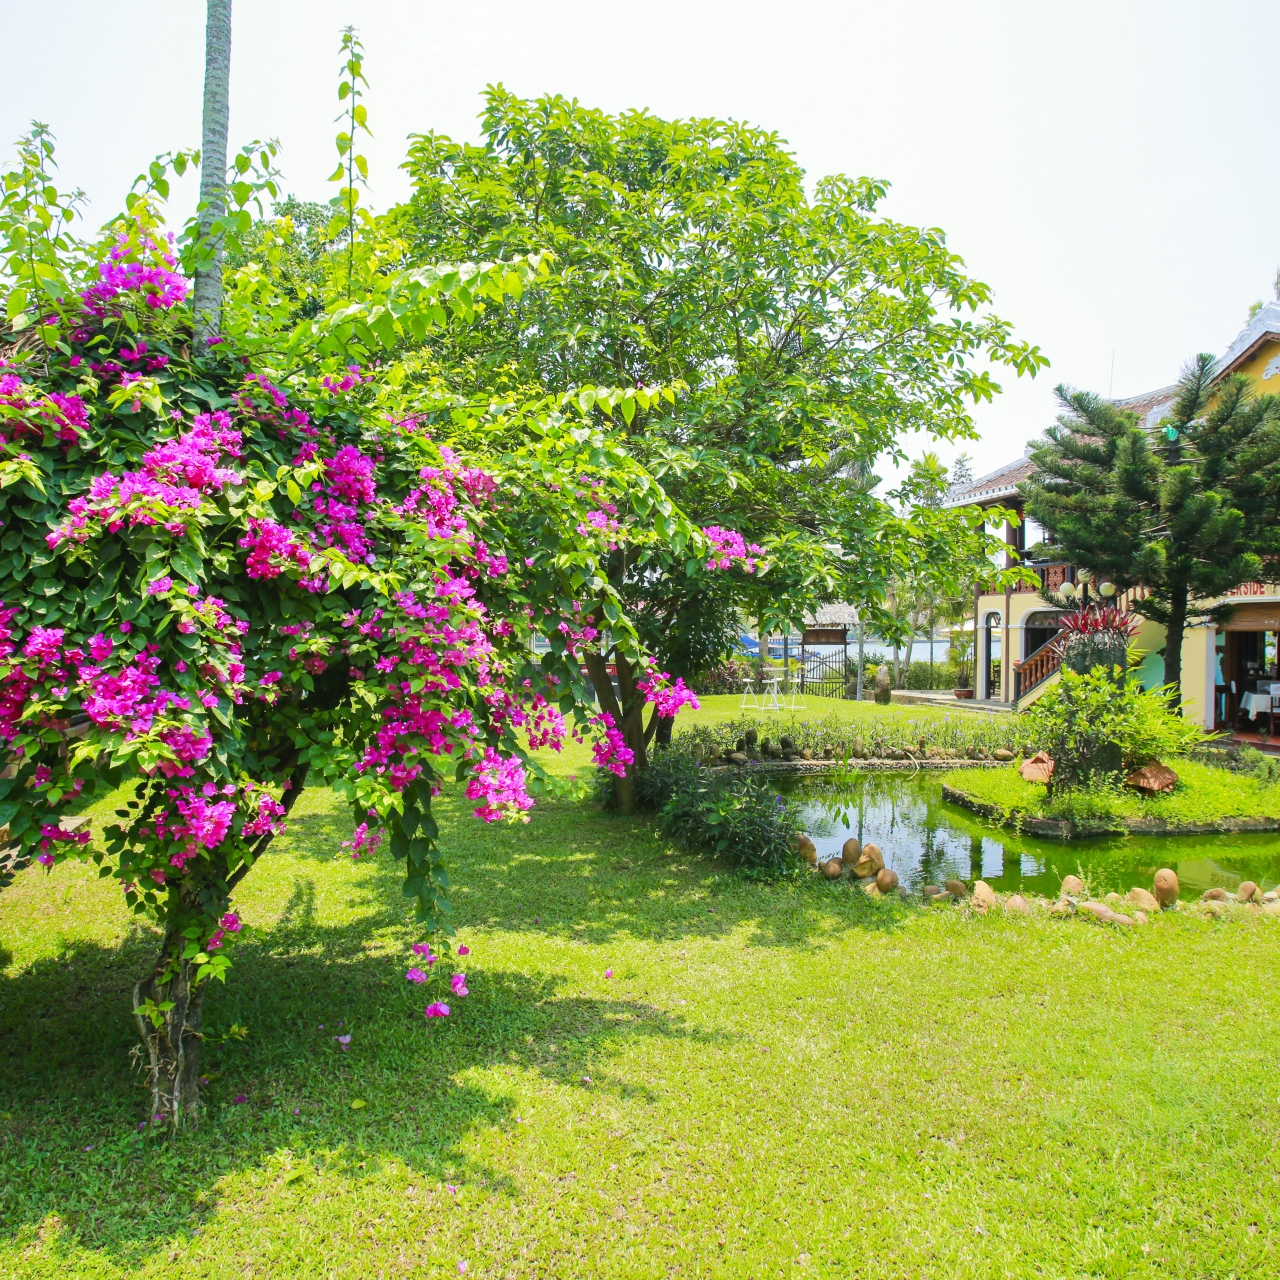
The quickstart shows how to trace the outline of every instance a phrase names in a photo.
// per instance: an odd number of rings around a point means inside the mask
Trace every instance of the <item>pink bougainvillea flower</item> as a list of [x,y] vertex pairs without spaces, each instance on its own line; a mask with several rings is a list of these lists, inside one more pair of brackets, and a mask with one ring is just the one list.
[[613,978],[613,970],[610,968],[605,971],[604,977],[607,979]]
[[451,979],[451,987],[456,996],[460,997],[464,997],[470,993],[466,985],[466,974],[460,972],[454,974]]
[[465,945],[460,944],[457,949],[457,956],[465,956],[470,954],[470,949]]
[[233,1104],[243,1104],[247,1102],[247,1096],[241,1092],[233,1097]]
[[412,967],[405,974],[406,980],[415,983],[420,983],[428,981],[428,974],[416,967]]
[[430,943],[417,943],[412,945],[412,950],[415,954],[428,957],[431,953]]
[[337,1041],[344,1050],[348,1048],[352,1038],[350,1034],[346,1034],[333,1037]]
[[448,1005],[438,1001],[428,1006],[425,1010],[425,1016],[429,1018],[446,1017],[450,1015],[450,1009]]

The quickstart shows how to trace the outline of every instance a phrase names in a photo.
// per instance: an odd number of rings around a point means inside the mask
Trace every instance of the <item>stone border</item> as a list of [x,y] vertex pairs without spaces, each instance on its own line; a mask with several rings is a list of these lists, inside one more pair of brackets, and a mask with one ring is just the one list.
[[881,759],[825,760],[807,761],[753,761],[745,765],[729,764],[707,764],[710,771],[732,770],[743,773],[812,775],[825,773],[839,767],[857,770],[889,772],[946,771],[957,769],[1009,768],[1009,763],[991,760],[889,760]]
[[1280,832],[1280,818],[1225,818],[1213,823],[1172,824],[1160,821],[1140,819],[1135,821],[1120,819],[1113,824],[1103,823],[1086,825],[1067,820],[1044,819],[1025,815],[1019,817],[1009,814],[1000,806],[980,801],[957,789],[943,783],[942,798],[979,815],[996,819],[1001,825],[1043,838],[1065,841],[1108,835],[1140,835],[1183,836]]

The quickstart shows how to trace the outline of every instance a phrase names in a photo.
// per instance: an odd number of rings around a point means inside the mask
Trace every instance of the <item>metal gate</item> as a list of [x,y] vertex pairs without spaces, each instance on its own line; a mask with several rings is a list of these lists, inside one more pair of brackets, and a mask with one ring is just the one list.
[[845,654],[841,651],[824,653],[804,651],[802,656],[800,685],[801,691],[824,697],[841,698],[845,696],[845,688],[847,683]]

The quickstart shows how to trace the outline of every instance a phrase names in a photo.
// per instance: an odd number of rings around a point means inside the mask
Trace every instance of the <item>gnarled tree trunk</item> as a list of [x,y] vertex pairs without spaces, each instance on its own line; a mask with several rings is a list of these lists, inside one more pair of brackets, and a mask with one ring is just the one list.
[[[148,1071],[152,1094],[150,1119],[172,1132],[195,1123],[199,1096],[199,1062],[204,984],[197,985],[198,965],[173,957],[180,956],[186,939],[171,935],[167,936],[153,975],[136,983],[133,996],[134,1014],[148,1062]],[[157,1026],[140,1008],[148,1000],[156,1007],[172,1002]]]

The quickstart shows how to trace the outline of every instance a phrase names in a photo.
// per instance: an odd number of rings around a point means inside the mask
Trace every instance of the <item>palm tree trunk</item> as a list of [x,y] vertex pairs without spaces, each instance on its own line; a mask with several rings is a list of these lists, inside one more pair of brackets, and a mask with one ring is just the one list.
[[[206,55],[202,130],[200,211],[197,219],[202,241],[210,236],[213,223],[225,215],[225,187],[229,109],[229,77],[231,46],[231,0],[207,0]],[[220,331],[223,292],[222,281],[222,246],[220,237],[200,247],[204,264],[196,269],[194,296],[195,330],[197,342],[215,335]]]

